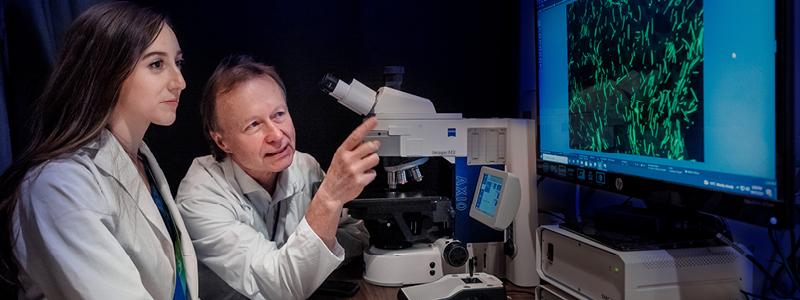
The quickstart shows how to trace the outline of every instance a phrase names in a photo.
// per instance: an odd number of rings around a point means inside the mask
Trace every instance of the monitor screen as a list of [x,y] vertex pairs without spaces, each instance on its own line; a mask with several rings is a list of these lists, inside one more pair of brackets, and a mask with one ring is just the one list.
[[789,67],[782,67],[784,43],[774,1],[683,1],[633,0],[629,1],[563,0],[538,0],[537,4],[538,104],[539,138],[537,164],[539,174],[719,215],[765,226],[785,226],[791,217],[787,202],[794,203],[794,199],[781,194],[785,160],[778,154],[787,149],[782,141],[785,126],[794,127],[780,112],[792,103],[781,82]]
[[475,208],[489,216],[494,216],[500,194],[503,184],[503,178],[486,173],[482,177],[480,190],[475,202]]

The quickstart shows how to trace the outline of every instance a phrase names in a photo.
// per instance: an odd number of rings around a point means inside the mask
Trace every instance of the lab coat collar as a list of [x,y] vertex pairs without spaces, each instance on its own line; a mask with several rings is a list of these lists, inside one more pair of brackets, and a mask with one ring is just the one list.
[[[137,205],[152,227],[157,228],[157,233],[162,243],[172,244],[171,240],[163,220],[154,202],[150,193],[145,185],[131,159],[124,150],[119,142],[107,128],[101,134],[100,138],[88,144],[86,148],[98,150],[94,160],[95,165],[112,176]],[[146,159],[154,172],[159,172],[158,165],[148,147],[143,141],[139,150]],[[161,182],[157,175],[157,185],[166,201],[173,201],[170,190],[165,182]],[[166,254],[174,259],[174,253],[170,252]]]
[[[229,183],[243,195],[247,195],[252,202],[255,198],[266,200],[266,204],[270,205],[276,203],[281,200],[288,198],[302,191],[304,185],[295,166],[297,158],[297,153],[295,153],[292,164],[285,170],[278,173],[275,194],[271,195],[257,182],[250,176],[236,163],[229,156],[225,158],[223,163],[229,165],[231,168],[223,168],[232,170],[232,176],[227,176]],[[262,193],[263,197],[251,197]]]

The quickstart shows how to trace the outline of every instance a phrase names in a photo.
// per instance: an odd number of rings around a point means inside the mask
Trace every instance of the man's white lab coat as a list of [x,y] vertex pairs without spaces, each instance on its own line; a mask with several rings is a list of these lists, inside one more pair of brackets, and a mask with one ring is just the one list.
[[[74,299],[172,299],[175,288],[176,269],[173,243],[151,195],[133,163],[116,139],[107,129],[98,138],[74,153],[64,155],[37,169],[42,171],[36,177],[36,170],[29,173],[21,188],[21,198],[14,213],[14,229],[18,234],[15,250],[20,264],[20,278],[25,289],[25,298]],[[181,238],[188,290],[193,300],[198,298],[197,262],[193,247],[162,171],[147,146],[143,142],[139,149],[148,161],[164,201],[171,213]]]
[[296,151],[291,166],[279,173],[274,198],[228,157],[219,163],[210,155],[195,159],[180,185],[176,199],[198,254],[198,258],[234,289],[252,299],[304,299],[310,296],[326,278],[344,260],[346,246],[348,254],[359,255],[368,244],[368,235],[362,223],[348,217],[346,226],[341,224],[337,232],[337,242],[332,252],[308,225],[304,216],[313,196],[314,184],[323,181],[324,173],[316,160],[307,154]]

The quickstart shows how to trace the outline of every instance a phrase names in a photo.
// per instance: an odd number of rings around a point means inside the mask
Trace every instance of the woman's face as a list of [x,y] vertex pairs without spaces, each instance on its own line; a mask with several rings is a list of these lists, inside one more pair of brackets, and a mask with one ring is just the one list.
[[147,126],[151,123],[159,125],[170,125],[175,121],[177,108],[181,91],[186,87],[181,71],[181,66],[183,62],[182,53],[176,37],[172,29],[165,24],[153,43],[146,49],[134,68],[133,72],[123,83],[119,99],[114,112],[114,117],[119,117],[130,127]]

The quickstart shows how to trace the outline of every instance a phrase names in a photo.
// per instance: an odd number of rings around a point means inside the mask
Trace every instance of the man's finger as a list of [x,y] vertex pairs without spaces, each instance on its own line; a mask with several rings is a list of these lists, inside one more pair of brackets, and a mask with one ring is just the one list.
[[355,170],[363,170],[367,172],[377,166],[380,160],[378,155],[374,153],[371,154],[353,163],[353,166]]
[[371,131],[377,124],[377,120],[375,117],[371,117],[364,121],[361,125],[357,127],[343,143],[341,147],[348,151],[354,149],[361,144],[363,139],[369,131]]
[[379,149],[380,145],[380,141],[370,141],[361,144],[353,149],[354,150],[351,150],[355,158],[362,158],[371,154],[376,153]]

